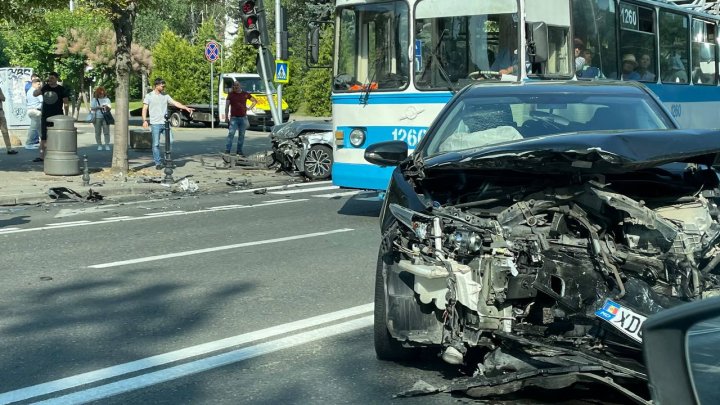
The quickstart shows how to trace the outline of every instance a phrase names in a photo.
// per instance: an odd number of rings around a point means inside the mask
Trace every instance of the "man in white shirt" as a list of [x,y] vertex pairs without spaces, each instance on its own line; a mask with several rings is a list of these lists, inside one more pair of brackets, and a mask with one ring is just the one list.
[[[161,78],[154,79],[154,90],[146,95],[143,102],[142,117],[143,122],[142,125],[146,130],[150,126],[152,137],[152,149],[154,162],[157,170],[162,170],[163,166],[159,147],[161,134],[165,132],[165,117],[168,105],[171,104],[178,108],[186,111],[191,114],[194,110],[176,101],[165,92],[165,81]],[[149,123],[148,120],[148,111],[149,113]]]
[[34,91],[40,89],[42,82],[38,77],[34,77],[28,90],[26,93],[26,105],[28,117],[30,118],[30,125],[27,134],[27,139],[25,145],[25,149],[36,149],[39,147],[42,110],[42,105],[43,99],[42,95],[35,96]]

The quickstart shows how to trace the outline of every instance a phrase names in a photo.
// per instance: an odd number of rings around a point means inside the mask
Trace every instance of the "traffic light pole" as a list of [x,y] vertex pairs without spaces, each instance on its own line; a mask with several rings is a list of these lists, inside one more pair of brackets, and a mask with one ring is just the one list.
[[266,62],[264,54],[264,49],[261,45],[258,49],[258,53],[260,61],[261,67],[261,76],[264,82],[266,95],[270,107],[270,110],[274,123],[278,123],[281,122],[282,116],[278,117],[276,109],[273,102],[272,93],[269,85],[270,79],[266,76],[267,68],[265,65]]
[[[281,48],[281,32],[283,28],[284,23],[281,19],[285,18],[284,13],[282,13],[281,4],[281,0],[275,0],[275,10],[276,16],[275,20],[276,32],[276,48],[278,56]],[[282,83],[277,83],[277,100],[276,107],[278,116],[278,120],[274,121],[276,123],[282,123]]]

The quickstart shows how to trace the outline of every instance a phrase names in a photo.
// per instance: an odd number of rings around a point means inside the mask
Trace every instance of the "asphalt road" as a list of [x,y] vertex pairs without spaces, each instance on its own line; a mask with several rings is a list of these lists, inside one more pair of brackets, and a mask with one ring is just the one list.
[[170,403],[174,404],[301,403],[458,403],[447,394],[406,400],[393,399],[393,395],[410,388],[418,379],[440,385],[451,371],[432,355],[421,367],[376,361],[372,345],[372,288],[379,235],[377,221],[380,203],[373,195],[349,195],[326,184],[310,185],[298,189],[272,190],[260,195],[248,192],[186,198],[97,205],[69,203],[50,206],[0,209],[0,241],[4,250],[0,302],[0,403],[14,402],[79,403]]

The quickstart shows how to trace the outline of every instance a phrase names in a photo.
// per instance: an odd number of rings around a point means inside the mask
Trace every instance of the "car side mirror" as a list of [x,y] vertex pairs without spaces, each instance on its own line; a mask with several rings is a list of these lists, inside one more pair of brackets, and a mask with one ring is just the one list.
[[372,145],[367,148],[364,154],[365,160],[372,164],[380,166],[395,166],[407,158],[408,154],[408,146],[406,142],[402,141],[388,141],[384,142],[380,142]]
[[650,389],[654,404],[713,404],[720,403],[720,384],[717,383],[720,370],[720,297],[713,297],[671,308],[650,317],[643,323],[643,344],[645,361],[648,373]]

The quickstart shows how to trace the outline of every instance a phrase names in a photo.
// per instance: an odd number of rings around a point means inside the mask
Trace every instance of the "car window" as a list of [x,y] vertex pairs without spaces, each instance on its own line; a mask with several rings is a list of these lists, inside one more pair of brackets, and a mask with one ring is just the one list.
[[[249,77],[224,77],[223,82],[224,89],[226,93],[230,92],[233,82],[236,81],[240,82],[243,90],[252,93],[265,93],[265,88],[263,80],[261,78]],[[274,91],[274,86],[270,85],[271,91]]]
[[469,95],[452,105],[432,134],[430,133],[425,155],[480,147],[539,136],[592,131],[624,130],[633,129],[650,130],[671,128],[672,124],[652,99],[635,96],[629,97],[601,95],[530,94],[510,97],[480,97]]

